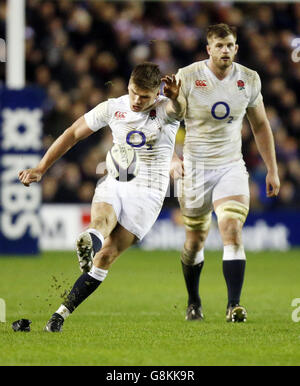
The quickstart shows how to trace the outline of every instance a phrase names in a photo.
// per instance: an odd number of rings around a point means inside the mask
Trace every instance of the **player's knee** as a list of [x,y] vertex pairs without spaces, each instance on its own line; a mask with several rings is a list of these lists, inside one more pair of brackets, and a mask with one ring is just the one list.
[[186,240],[184,245],[184,249],[190,252],[191,253],[196,253],[203,247],[204,241],[204,237],[202,238],[192,239],[188,239]]
[[186,265],[194,265],[199,264],[204,261],[204,250],[202,247],[200,250],[197,248],[192,249],[188,249],[185,245],[182,251],[181,256],[181,261]]
[[243,225],[240,221],[236,219],[232,219],[228,218],[229,219],[224,219],[221,224],[221,227],[223,231],[223,233],[225,233],[232,236],[233,237],[237,236],[242,230]]
[[231,200],[219,205],[216,209],[216,213],[218,220],[219,229],[224,242],[229,243],[227,242],[237,245],[241,244],[241,240],[242,228],[247,216],[249,208],[245,205],[235,200]]
[[229,243],[238,245],[242,243],[242,229],[243,225],[240,221],[236,219],[232,219],[228,218],[223,220],[219,224],[219,228],[223,241],[229,242]]

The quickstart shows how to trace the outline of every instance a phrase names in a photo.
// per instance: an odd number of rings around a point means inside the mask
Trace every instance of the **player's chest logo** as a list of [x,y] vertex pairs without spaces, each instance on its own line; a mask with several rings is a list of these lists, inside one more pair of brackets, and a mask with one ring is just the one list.
[[126,119],[127,112],[117,111],[116,111],[114,115],[115,119],[119,120],[123,120]]
[[129,126],[126,133],[126,143],[135,148],[140,148],[146,146],[146,150],[152,150],[153,145],[156,143],[161,134],[161,128],[159,124],[158,119],[156,119],[156,114],[155,110],[151,110],[147,119],[147,120],[140,124],[135,127]]
[[238,80],[237,82],[237,86],[239,90],[241,90],[245,89],[245,82],[242,80]]
[[207,85],[207,81],[205,80],[195,80],[195,87],[198,88],[205,88]]

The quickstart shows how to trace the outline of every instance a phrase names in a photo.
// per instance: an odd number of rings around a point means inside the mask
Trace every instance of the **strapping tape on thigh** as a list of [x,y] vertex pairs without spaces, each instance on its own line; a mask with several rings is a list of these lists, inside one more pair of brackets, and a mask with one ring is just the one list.
[[215,211],[218,218],[218,221],[221,221],[226,218],[237,219],[244,223],[247,217],[249,209],[248,206],[245,205],[237,201],[233,200],[229,200],[221,204],[217,207]]
[[209,229],[211,222],[211,212],[208,213],[208,214],[196,217],[191,217],[183,215],[183,220],[185,227],[189,230],[195,230],[206,231]]

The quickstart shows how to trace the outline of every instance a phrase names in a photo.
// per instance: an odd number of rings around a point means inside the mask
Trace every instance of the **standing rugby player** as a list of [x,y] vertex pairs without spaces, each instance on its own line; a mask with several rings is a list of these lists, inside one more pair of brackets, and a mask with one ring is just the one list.
[[77,253],[82,274],[75,283],[67,298],[50,319],[44,329],[49,332],[60,332],[66,318],[90,295],[94,292],[105,278],[111,265],[121,253],[145,236],[156,220],[162,207],[169,181],[170,165],[174,148],[175,138],[179,125],[176,115],[177,104],[176,100],[180,87],[175,78],[165,81],[169,97],[174,98],[174,103],[166,110],[169,99],[158,94],[162,78],[157,64],[146,62],[135,67],[131,75],[128,87],[128,95],[111,99],[98,105],[75,122],[52,144],[36,168],[25,170],[19,173],[19,179],[26,186],[39,181],[52,164],[77,143],[107,125],[111,127],[114,144],[128,144],[134,147],[139,154],[139,173],[133,180],[126,182],[119,182],[109,175],[96,187],[91,209],[91,223],[88,229],[77,238]]
[[249,210],[249,196],[248,175],[241,151],[241,132],[243,119],[246,115],[251,126],[258,150],[263,159],[267,170],[266,181],[266,196],[272,197],[277,195],[280,187],[272,131],[267,118],[261,93],[261,84],[259,76],[256,72],[235,62],[234,58],[238,50],[236,30],[225,24],[217,24],[209,27],[207,31],[207,50],[209,58],[180,69],[177,74],[177,79],[182,81],[178,101],[180,105],[179,113],[185,118],[186,134],[183,153],[184,157],[183,164],[175,154],[172,163],[171,175],[178,174],[184,169],[183,190],[179,200],[186,231],[186,237],[181,256],[182,266],[188,294],[187,320],[202,320],[203,316],[199,291],[199,281],[204,262],[204,244],[210,227],[212,210],[216,213],[220,232],[223,243],[223,270],[228,292],[226,319],[231,322],[246,320],[247,314],[245,307],[239,305],[244,276],[246,257],[242,240],[242,228]]

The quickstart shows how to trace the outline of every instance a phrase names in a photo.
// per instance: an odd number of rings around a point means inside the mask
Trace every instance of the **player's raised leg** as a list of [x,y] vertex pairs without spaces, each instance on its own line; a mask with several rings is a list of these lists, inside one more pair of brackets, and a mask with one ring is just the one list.
[[183,216],[184,222],[186,229],[186,240],[181,255],[182,269],[188,294],[188,305],[186,315],[186,320],[197,320],[199,321],[203,319],[201,300],[199,293],[199,286],[200,276],[204,263],[204,243],[208,234],[211,221],[211,212],[205,215],[197,217],[191,217]]
[[112,205],[103,202],[99,203],[92,203],[91,212],[91,223],[88,229],[80,234],[77,239],[76,245],[77,247],[77,254],[81,272],[89,272],[92,267],[93,263],[93,258],[96,254],[101,248],[105,240],[115,227],[117,223],[117,218],[114,210]]
[[247,216],[249,208],[249,198],[242,195],[240,196],[232,196],[220,199],[214,202],[215,211],[218,219],[218,224],[224,247],[223,252],[223,272],[227,287],[228,297],[226,320],[229,322],[239,322],[246,321],[247,315],[246,309],[239,304],[243,284],[246,261],[246,257],[242,240],[242,228]]
[[94,263],[90,272],[84,273],[78,278],[66,299],[56,312],[52,316],[44,329],[49,332],[61,332],[64,321],[82,302],[96,290],[106,277],[109,269],[112,264],[118,257],[121,253],[134,244],[137,239],[135,235],[134,235],[119,224],[118,224],[104,242],[102,249],[95,255]]

